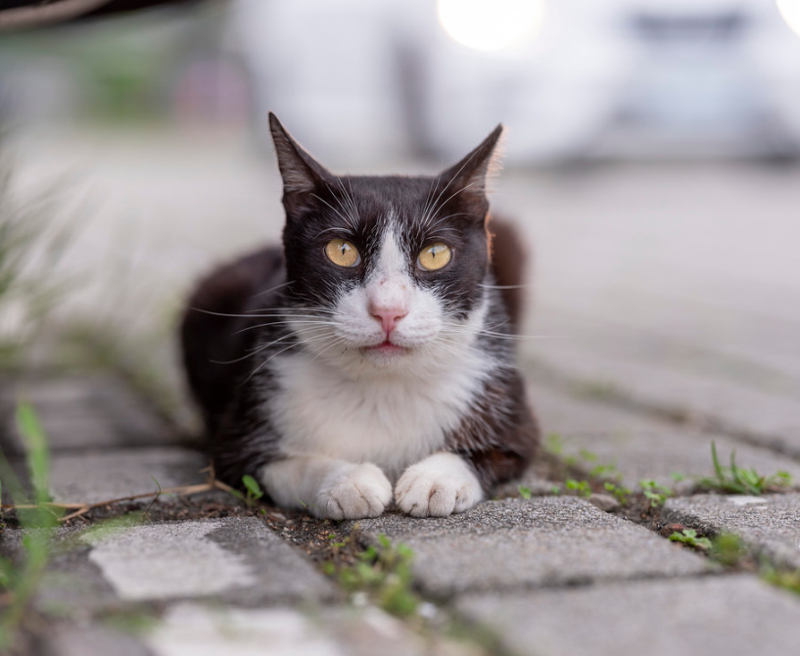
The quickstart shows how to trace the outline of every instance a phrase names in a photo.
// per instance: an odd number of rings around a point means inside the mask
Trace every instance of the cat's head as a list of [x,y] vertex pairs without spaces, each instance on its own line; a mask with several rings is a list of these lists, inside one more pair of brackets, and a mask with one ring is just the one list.
[[356,371],[402,369],[457,355],[460,346],[471,343],[481,326],[487,307],[486,278],[489,264],[487,180],[503,127],[499,125],[479,146],[459,162],[436,177],[366,176],[337,176],[329,172],[295,142],[272,113],[270,124],[284,186],[283,201],[287,216],[283,236],[287,273],[286,295],[293,309],[292,329],[319,358]]

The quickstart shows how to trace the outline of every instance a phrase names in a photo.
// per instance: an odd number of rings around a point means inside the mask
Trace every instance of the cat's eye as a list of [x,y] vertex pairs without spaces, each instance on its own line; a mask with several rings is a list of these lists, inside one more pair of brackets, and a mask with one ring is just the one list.
[[358,264],[360,260],[359,252],[354,245],[349,242],[342,239],[333,239],[326,244],[325,249],[326,255],[330,261],[339,266],[344,267],[352,267]]
[[437,243],[426,247],[421,251],[418,257],[418,262],[421,268],[428,271],[434,271],[442,268],[449,263],[452,257],[452,251],[448,245],[441,243]]

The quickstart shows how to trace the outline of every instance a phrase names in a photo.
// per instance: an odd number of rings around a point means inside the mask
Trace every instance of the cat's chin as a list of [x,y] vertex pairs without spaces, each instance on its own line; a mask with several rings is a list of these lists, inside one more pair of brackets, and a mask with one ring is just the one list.
[[361,348],[360,350],[363,355],[372,362],[381,366],[390,366],[408,356],[413,351],[409,348],[401,346],[386,341],[380,344]]

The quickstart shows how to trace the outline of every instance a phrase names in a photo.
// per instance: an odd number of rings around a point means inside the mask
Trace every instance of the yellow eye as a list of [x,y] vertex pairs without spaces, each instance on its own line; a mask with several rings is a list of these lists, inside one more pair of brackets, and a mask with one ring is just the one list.
[[334,239],[327,243],[325,247],[325,252],[329,260],[335,264],[342,267],[352,267],[359,263],[359,254],[357,249],[351,243],[341,239]]
[[424,269],[430,271],[434,271],[442,268],[449,263],[452,257],[452,251],[448,246],[442,243],[437,243],[423,249],[420,253],[418,259],[419,265]]

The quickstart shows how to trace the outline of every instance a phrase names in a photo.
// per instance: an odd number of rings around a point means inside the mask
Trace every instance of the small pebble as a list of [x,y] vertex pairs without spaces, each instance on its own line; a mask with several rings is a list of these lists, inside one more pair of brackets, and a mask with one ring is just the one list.
[[617,499],[609,495],[603,494],[592,494],[589,500],[595,507],[605,512],[610,512],[619,508],[620,504]]

